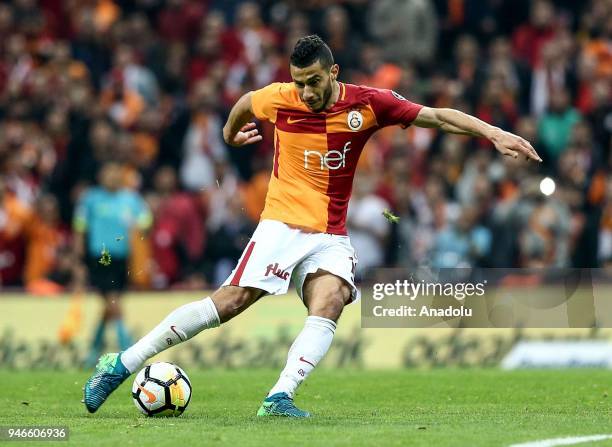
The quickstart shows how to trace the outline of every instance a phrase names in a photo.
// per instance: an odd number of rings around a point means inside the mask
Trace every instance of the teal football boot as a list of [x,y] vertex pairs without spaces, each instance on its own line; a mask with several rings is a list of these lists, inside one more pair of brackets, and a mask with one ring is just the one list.
[[297,418],[306,418],[310,417],[310,413],[299,409],[294,405],[293,399],[289,397],[287,393],[281,392],[268,397],[264,400],[256,415],[259,416],[277,416]]
[[109,396],[124,380],[128,378],[131,374],[125,367],[121,361],[120,354],[114,353],[108,353],[101,356],[96,366],[96,370],[86,383],[84,389],[84,397],[83,401],[87,409],[91,413],[96,412]]

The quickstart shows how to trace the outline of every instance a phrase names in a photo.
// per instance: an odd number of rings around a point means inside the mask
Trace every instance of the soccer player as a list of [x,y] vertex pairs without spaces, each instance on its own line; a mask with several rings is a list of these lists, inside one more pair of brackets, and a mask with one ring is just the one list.
[[345,228],[346,212],[358,159],[366,141],[377,130],[390,125],[433,127],[449,132],[484,137],[490,140],[501,154],[517,157],[521,154],[530,159],[542,161],[532,146],[525,140],[456,110],[431,108],[412,103],[396,92],[342,83],[338,79],[339,69],[328,46],[317,35],[298,39],[290,58],[291,83],[275,83],[244,95],[233,107],[223,130],[224,141],[233,146],[242,146],[262,141],[253,119],[267,120],[275,124],[274,153],[271,179],[261,220],[232,274],[212,296],[180,307],[168,315],[161,323],[134,345],[121,353],[104,355],[84,389],[85,406],[94,413],[114,389],[150,357],[207,329],[214,328],[236,316],[267,294],[285,294],[292,281],[308,312],[304,327],[290,348],[286,365],[257,412],[258,416],[308,417],[309,413],[295,407],[293,397],[296,389],[309,375],[329,349],[344,306],[359,299],[353,276],[357,259]]

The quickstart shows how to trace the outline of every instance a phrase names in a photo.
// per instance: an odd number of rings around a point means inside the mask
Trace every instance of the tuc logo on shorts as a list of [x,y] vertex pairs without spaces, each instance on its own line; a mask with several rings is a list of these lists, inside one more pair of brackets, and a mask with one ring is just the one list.
[[271,273],[281,279],[286,280],[287,280],[289,276],[289,272],[285,272],[285,271],[279,268],[279,263],[274,263],[276,264],[270,264],[267,266],[265,275],[266,277],[270,275],[270,273]]
[[325,153],[320,153],[319,151],[311,150],[304,150],[304,168],[308,170],[310,159],[314,155],[314,170],[318,164],[321,170],[327,169],[332,170],[336,170],[346,166],[346,155],[350,150],[351,143],[349,140],[344,146],[342,151],[338,150],[331,150]]

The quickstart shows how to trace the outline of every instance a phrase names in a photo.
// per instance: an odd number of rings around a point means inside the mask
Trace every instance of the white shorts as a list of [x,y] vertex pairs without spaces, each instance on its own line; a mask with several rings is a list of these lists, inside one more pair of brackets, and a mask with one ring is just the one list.
[[302,231],[275,220],[261,220],[235,268],[222,286],[234,285],[235,286],[259,288],[274,296],[287,293],[290,281],[293,282],[299,296],[303,300],[302,289],[307,275],[321,269],[343,279],[350,285],[352,302],[359,300],[360,294],[354,282],[354,273],[357,260],[348,236],[336,235],[324,233],[311,233]]

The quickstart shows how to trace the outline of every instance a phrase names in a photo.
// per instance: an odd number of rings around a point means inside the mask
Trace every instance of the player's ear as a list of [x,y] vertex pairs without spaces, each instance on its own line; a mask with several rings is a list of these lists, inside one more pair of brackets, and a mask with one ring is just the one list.
[[336,80],[338,76],[339,72],[339,68],[338,64],[334,64],[331,66],[330,73],[331,80]]

